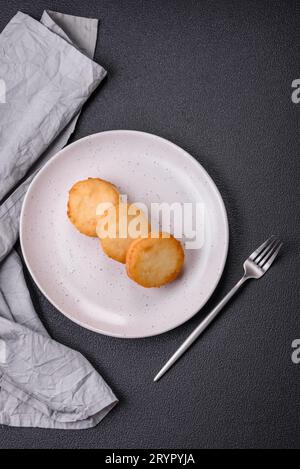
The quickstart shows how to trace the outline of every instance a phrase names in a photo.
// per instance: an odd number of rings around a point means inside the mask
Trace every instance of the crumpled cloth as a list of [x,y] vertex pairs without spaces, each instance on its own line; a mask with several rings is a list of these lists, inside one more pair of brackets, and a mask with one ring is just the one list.
[[17,13],[0,35],[0,80],[5,83],[5,103],[0,102],[0,201],[4,200],[0,206],[0,425],[69,429],[81,429],[96,426],[118,401],[116,396],[102,378],[81,354],[51,339],[35,312],[24,278],[20,258],[13,248],[18,237],[19,219],[23,198],[33,177],[46,161],[66,144],[74,129],[82,106],[106,75],[106,71],[92,60],[96,44],[98,23],[96,19],[81,18],[45,10],[40,23],[22,12]]

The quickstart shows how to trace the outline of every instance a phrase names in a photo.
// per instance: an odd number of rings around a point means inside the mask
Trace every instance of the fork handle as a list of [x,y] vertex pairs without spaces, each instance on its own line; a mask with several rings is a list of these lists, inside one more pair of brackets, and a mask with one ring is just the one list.
[[159,372],[154,379],[154,381],[158,381],[169,368],[185,353],[194,342],[216,317],[218,314],[244,283],[244,282],[250,278],[244,275],[230,291],[226,295],[216,306],[205,318],[194,330],[187,338]]
[[247,279],[244,275],[236,284],[226,295],[215,307],[204,319],[196,328],[190,335],[182,345],[186,344],[191,345],[199,336],[209,325],[228,302],[232,298]]

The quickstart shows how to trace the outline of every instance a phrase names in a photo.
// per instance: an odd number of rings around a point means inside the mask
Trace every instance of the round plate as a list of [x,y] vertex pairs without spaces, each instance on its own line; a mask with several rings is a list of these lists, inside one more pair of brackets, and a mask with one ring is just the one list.
[[[116,130],[91,135],[66,147],[48,162],[33,180],[26,195],[21,213],[20,236],[24,259],[35,282],[51,303],[71,320],[84,327],[103,334],[125,338],[145,337],[162,333],[176,327],[191,318],[206,302],[216,287],[225,265],[228,247],[228,224],[226,212],[222,199],[213,181],[199,163],[180,147],[158,136],[136,131]],[[107,258],[102,251],[98,239],[86,237],[78,232],[68,219],[66,209],[69,188],[77,181],[90,177],[99,177],[115,184],[122,194],[127,194],[132,202],[144,202],[149,207],[152,202],[202,203],[205,209],[204,243],[201,249],[186,249],[184,272],[176,281],[158,289],[146,289],[136,284],[127,277],[124,265]]]

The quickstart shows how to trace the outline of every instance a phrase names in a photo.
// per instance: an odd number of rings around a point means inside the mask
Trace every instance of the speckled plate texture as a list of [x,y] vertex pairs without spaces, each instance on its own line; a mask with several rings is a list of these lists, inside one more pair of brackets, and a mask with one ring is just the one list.
[[[199,163],[181,148],[158,136],[136,131],[116,130],[88,136],[66,147],[48,162],[34,179],[26,195],[21,213],[20,232],[21,244],[25,261],[30,272],[37,285],[52,304],[71,320],[84,327],[103,334],[125,338],[145,337],[162,333],[182,324],[200,310],[215,289],[223,270],[228,250],[228,223],[223,201],[213,181]],[[81,235],[69,222],[66,211],[68,192],[74,182],[88,177],[99,177],[110,181],[116,185],[122,194],[127,194],[132,202],[144,202],[150,210],[150,203],[202,203],[204,207],[204,242],[201,249],[187,249],[183,274],[174,282],[158,289],[146,289],[134,283],[126,275],[125,266],[106,257],[102,251],[98,240]]]

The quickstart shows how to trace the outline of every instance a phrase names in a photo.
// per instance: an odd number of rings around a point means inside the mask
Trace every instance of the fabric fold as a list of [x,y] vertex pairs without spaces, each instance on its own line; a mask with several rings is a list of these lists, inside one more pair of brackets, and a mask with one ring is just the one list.
[[[0,198],[5,200],[0,207],[0,424],[16,426],[35,426],[47,428],[74,429],[89,428],[99,423],[118,401],[114,394],[102,378],[82,355],[50,338],[34,309],[24,278],[21,260],[13,248],[18,236],[20,215],[23,198],[32,179],[46,161],[65,145],[74,129],[83,104],[106,75],[105,69],[92,60],[96,44],[98,20],[82,18],[45,10],[40,23],[22,12],[17,13],[0,35],[0,76],[4,78],[6,85],[6,103],[0,105]],[[17,183],[27,175],[24,181],[16,187]],[[15,187],[14,191],[5,199],[6,195]]]
[[[0,115],[0,172],[2,180],[0,191],[0,200],[26,173],[30,167],[46,149],[62,130],[79,111],[84,103],[105,76],[107,72],[63,38],[52,32],[45,26],[22,12],[18,12],[2,32],[0,36],[0,53],[1,67],[6,85],[6,102],[4,111]],[[13,125],[16,138],[11,138],[9,130]]]

